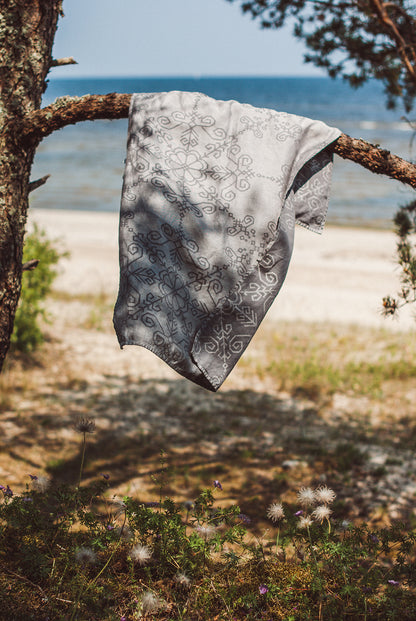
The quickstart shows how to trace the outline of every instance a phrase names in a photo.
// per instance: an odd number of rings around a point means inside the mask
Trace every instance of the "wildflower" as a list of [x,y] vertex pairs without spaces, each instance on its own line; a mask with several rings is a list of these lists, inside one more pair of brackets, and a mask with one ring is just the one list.
[[14,494],[8,484],[6,487],[2,486],[0,486],[0,488],[5,496],[12,497]]
[[223,490],[223,488],[219,480],[215,480],[214,479],[213,484],[214,487],[220,489],[218,490]]
[[22,497],[22,501],[25,502],[33,502],[33,499],[30,497],[29,497],[25,496],[27,497]]
[[267,586],[263,584],[262,583],[259,587],[259,592],[261,595],[265,595],[268,591],[269,590]]
[[77,421],[74,426],[74,429],[80,433],[94,433],[96,427],[95,423],[92,419],[84,418],[80,417]]
[[189,577],[184,573],[177,573],[174,578],[177,583],[181,586],[188,588],[189,588],[191,581]]
[[40,477],[33,478],[32,481],[32,489],[41,493],[43,493],[47,490],[50,485],[50,481],[48,477],[44,476],[38,476]]
[[283,505],[280,503],[274,503],[269,506],[269,507],[267,511],[267,517],[273,521],[273,522],[277,522],[282,519],[284,518],[284,514]]
[[110,479],[110,475],[105,473],[101,473],[101,475],[105,480],[109,480]]
[[335,500],[336,496],[335,492],[331,489],[326,486],[322,486],[315,490],[315,497],[317,502],[325,504],[329,504],[333,502]]
[[295,514],[294,513],[295,517],[299,517],[303,515],[304,511],[302,510],[298,510]]
[[76,550],[75,556],[76,562],[80,564],[95,564],[97,561],[97,556],[95,552],[91,548],[85,547],[81,547]]
[[242,513],[237,516],[242,522],[247,524],[251,523],[251,518],[245,514]]
[[35,475],[29,474],[29,478],[30,477],[32,481],[36,480],[39,478]]
[[313,522],[313,520],[308,516],[302,516],[299,521],[298,524],[298,528],[304,529],[302,528],[308,528]]
[[322,523],[324,519],[329,520],[330,515],[332,514],[332,510],[326,505],[320,505],[314,510],[312,515],[318,520]]
[[138,564],[142,566],[146,565],[150,560],[152,556],[152,550],[148,546],[137,544],[131,549],[130,553],[130,557],[133,562]]
[[298,493],[297,495],[298,499],[298,500],[302,506],[310,506],[314,504],[315,502],[315,493],[311,488],[307,487],[302,487]]
[[370,538],[373,543],[377,544],[379,543],[379,539],[374,533],[370,535]]
[[206,541],[212,538],[215,534],[216,530],[214,526],[208,524],[208,525],[204,526],[200,525],[196,526],[195,529],[198,533],[202,539]]
[[395,580],[391,579],[387,581],[388,583],[389,584],[393,586],[399,586],[400,584],[401,583]]

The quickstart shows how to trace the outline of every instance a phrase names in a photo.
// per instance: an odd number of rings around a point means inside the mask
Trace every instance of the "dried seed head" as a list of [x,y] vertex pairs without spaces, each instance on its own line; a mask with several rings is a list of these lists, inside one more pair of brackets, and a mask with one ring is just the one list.
[[77,421],[74,426],[74,429],[80,433],[94,433],[96,426],[94,420],[80,417]]
[[130,557],[133,562],[138,564],[142,566],[146,565],[150,560],[152,556],[152,550],[148,546],[137,544],[131,549],[130,553]]
[[95,551],[90,548],[86,547],[81,547],[76,550],[75,556],[76,562],[80,564],[95,564],[97,561],[97,555]]
[[315,497],[318,503],[329,504],[333,502],[335,500],[336,496],[335,492],[331,489],[326,486],[322,486],[315,490]]
[[315,493],[311,488],[307,487],[302,487],[298,493],[297,496],[299,503],[303,506],[310,506],[314,504],[316,499],[315,498]]
[[272,503],[269,507],[267,511],[267,517],[273,521],[273,522],[277,522],[282,519],[284,518],[284,514],[283,505],[280,503]]

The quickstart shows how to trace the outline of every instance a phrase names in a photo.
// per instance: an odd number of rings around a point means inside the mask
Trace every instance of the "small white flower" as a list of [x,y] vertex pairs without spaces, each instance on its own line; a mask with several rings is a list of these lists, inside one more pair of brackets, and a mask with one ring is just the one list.
[[320,505],[314,510],[312,515],[318,520],[322,522],[326,519],[327,520],[329,520],[330,515],[332,514],[332,510],[326,505]]
[[177,573],[174,578],[177,583],[182,586],[187,588],[190,586],[191,582],[190,578],[184,573],[183,572],[181,573]]
[[33,479],[31,485],[32,489],[35,491],[42,493],[46,492],[50,485],[50,481],[48,477],[44,476],[41,475]]
[[81,547],[76,550],[75,556],[76,562],[80,564],[95,564],[97,561],[97,554],[90,548],[85,547]]
[[313,505],[316,501],[315,497],[315,493],[311,488],[307,487],[302,487],[298,493],[297,496],[299,503],[304,507]]
[[152,550],[147,546],[138,544],[132,548],[130,552],[130,557],[133,562],[137,563],[142,566],[147,564],[150,560],[152,556]]
[[266,516],[274,522],[277,522],[285,517],[284,512],[283,505],[280,503],[272,503],[269,507]]
[[335,500],[336,496],[335,492],[331,489],[326,486],[322,486],[315,490],[315,497],[318,503],[329,504],[331,503]]
[[312,525],[313,521],[309,516],[303,516],[299,518],[298,528],[302,529],[307,528]]
[[208,524],[208,525],[204,526],[200,525],[196,526],[195,529],[198,533],[202,539],[206,541],[210,539],[215,536],[215,534],[216,530],[214,526]]

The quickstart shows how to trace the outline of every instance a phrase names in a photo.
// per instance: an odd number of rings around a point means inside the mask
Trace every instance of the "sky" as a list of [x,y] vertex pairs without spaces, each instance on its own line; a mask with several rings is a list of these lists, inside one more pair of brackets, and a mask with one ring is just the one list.
[[280,30],[261,30],[257,21],[253,21],[247,14],[243,15],[239,5],[219,0],[64,0],[65,17],[60,19],[54,49],[54,58],[73,56],[79,65],[56,68],[53,75],[57,77],[126,76],[260,76],[314,76],[325,75],[321,70],[303,63],[304,46],[292,36],[290,26]]

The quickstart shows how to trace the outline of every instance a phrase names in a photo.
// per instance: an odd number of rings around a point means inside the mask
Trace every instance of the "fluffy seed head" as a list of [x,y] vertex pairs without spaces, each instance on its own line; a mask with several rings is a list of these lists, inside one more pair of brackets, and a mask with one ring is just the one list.
[[195,527],[195,529],[198,533],[202,539],[206,541],[214,537],[216,531],[215,527],[211,525],[207,525],[203,526],[199,525]]
[[332,510],[326,505],[320,505],[314,510],[312,515],[318,520],[322,522],[324,519],[328,520],[331,514],[332,514]]
[[80,564],[95,564],[97,561],[97,555],[95,551],[90,548],[86,547],[81,547],[76,550],[75,556],[76,562]]
[[31,486],[33,490],[43,493],[49,488],[50,484],[50,480],[45,476],[39,476],[37,477],[32,479]]
[[176,574],[174,578],[176,582],[180,585],[184,587],[189,588],[191,581],[189,577],[185,574],[185,573],[181,572]]
[[151,591],[145,591],[142,596],[141,602],[142,606],[142,611],[145,613],[154,612],[162,607],[162,600],[156,595]]
[[331,489],[326,486],[322,486],[315,490],[315,497],[318,503],[329,504],[331,503],[335,500],[336,496],[335,492]]
[[313,505],[315,502],[315,493],[311,488],[307,487],[302,487],[298,493],[297,496],[298,500],[301,505],[305,507]]
[[150,560],[152,556],[152,551],[148,546],[137,544],[131,549],[130,553],[130,557],[133,562],[138,564],[142,566],[146,565]]
[[273,521],[273,522],[277,522],[282,519],[284,518],[284,512],[283,505],[280,503],[275,502],[277,503],[272,503],[269,507],[267,511],[267,517]]
[[312,525],[313,521],[309,516],[301,516],[298,523],[298,528],[302,529],[307,528]]

